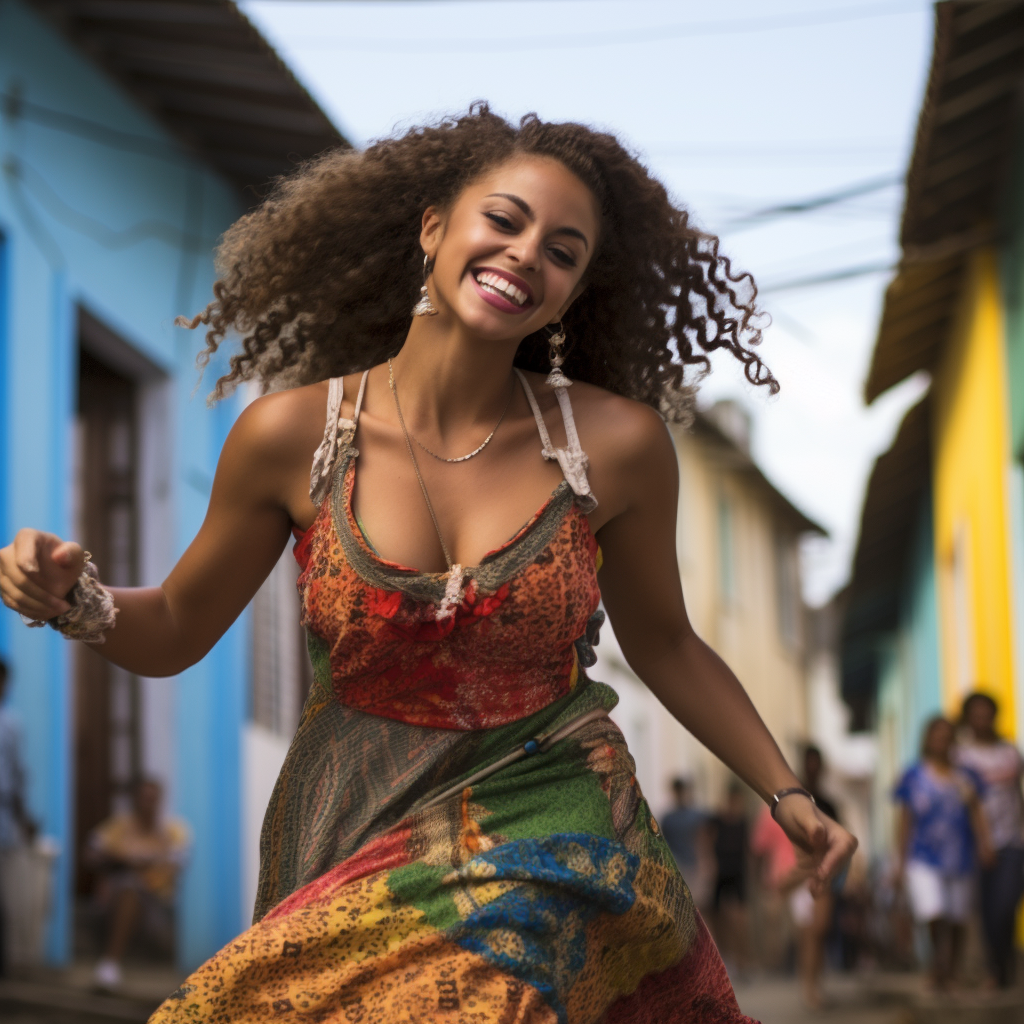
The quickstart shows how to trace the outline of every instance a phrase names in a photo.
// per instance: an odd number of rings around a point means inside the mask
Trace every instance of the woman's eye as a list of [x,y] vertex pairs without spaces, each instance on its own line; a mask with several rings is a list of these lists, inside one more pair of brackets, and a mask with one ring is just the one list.
[[488,213],[485,215],[503,229],[507,230],[511,230],[514,226],[509,219],[498,213]]
[[554,248],[550,250],[555,258],[564,265],[568,267],[575,267],[577,264],[575,257],[570,253],[564,250]]

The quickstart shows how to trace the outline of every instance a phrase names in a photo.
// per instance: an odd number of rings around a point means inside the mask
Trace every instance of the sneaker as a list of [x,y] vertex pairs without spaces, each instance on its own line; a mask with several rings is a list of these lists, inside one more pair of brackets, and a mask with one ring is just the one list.
[[94,974],[94,981],[97,988],[108,990],[113,990],[120,986],[122,978],[120,966],[117,962],[109,959],[103,959],[97,964]]

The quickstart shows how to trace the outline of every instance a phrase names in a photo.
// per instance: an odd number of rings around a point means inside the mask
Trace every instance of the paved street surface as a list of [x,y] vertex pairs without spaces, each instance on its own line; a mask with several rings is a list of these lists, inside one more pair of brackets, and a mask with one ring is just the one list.
[[180,977],[177,971],[163,967],[134,966],[126,971],[124,988],[116,995],[99,993],[92,989],[91,965],[81,964],[64,971],[40,971],[23,978],[0,979],[0,1020],[5,1024],[143,1024],[162,999],[178,985]]
[[[792,979],[765,977],[735,986],[742,1011],[765,1024],[1024,1024],[1024,1003],[1019,992],[1009,997],[987,997],[977,992],[936,998],[924,992],[920,976],[908,974],[837,975],[828,979],[825,988],[828,1004],[824,1010],[810,1011],[803,1007],[798,984]],[[177,975],[165,969],[138,969],[128,974],[124,992],[117,996],[98,994],[90,989],[91,974],[85,966],[64,972],[34,975],[31,979],[0,980],[0,1020],[5,1024],[143,1024],[161,999],[177,985]]]
[[823,1010],[811,1011],[804,1007],[798,983],[791,979],[769,978],[735,986],[742,1011],[765,1024],[911,1024],[1024,1024],[1024,1003],[1020,993],[988,995],[975,991],[937,996],[926,992],[920,975],[906,974],[833,975],[824,986],[827,1004]]

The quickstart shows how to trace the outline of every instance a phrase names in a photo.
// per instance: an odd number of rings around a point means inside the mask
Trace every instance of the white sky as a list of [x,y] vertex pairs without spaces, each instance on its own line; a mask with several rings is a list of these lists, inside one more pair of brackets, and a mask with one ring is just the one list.
[[925,386],[912,379],[865,410],[861,396],[887,275],[878,273],[833,284],[773,292],[770,286],[836,270],[894,262],[902,189],[896,185],[815,213],[787,217],[742,230],[728,221],[764,206],[816,196],[869,180],[902,177],[910,151],[931,48],[932,10],[924,0],[719,0],[714,4],[687,0],[245,0],[240,4],[348,137],[357,145],[401,127],[465,109],[474,99],[485,99],[506,116],[535,111],[548,120],[576,120],[610,129],[636,150],[705,227],[722,234],[724,252],[755,275],[775,323],[766,333],[761,353],[782,384],[780,396],[769,400],[721,360],[702,390],[702,402],[735,396],[754,416],[754,454],[767,474],[796,505],[829,530],[831,538],[805,547],[805,592],[812,604],[822,601],[844,582],[856,537],[864,486],[874,457],[888,446],[903,412]]

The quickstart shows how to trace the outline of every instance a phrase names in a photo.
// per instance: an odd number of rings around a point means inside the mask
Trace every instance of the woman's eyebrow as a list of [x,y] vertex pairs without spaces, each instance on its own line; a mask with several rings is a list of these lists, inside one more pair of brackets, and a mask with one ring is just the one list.
[[[504,198],[514,203],[530,220],[534,220],[535,216],[534,212],[528,203],[523,199],[515,194],[503,193],[491,193],[486,198],[497,197]],[[577,238],[582,241],[585,247],[589,248],[588,240],[583,232],[575,228],[566,226],[556,230],[556,234],[568,235]]]

